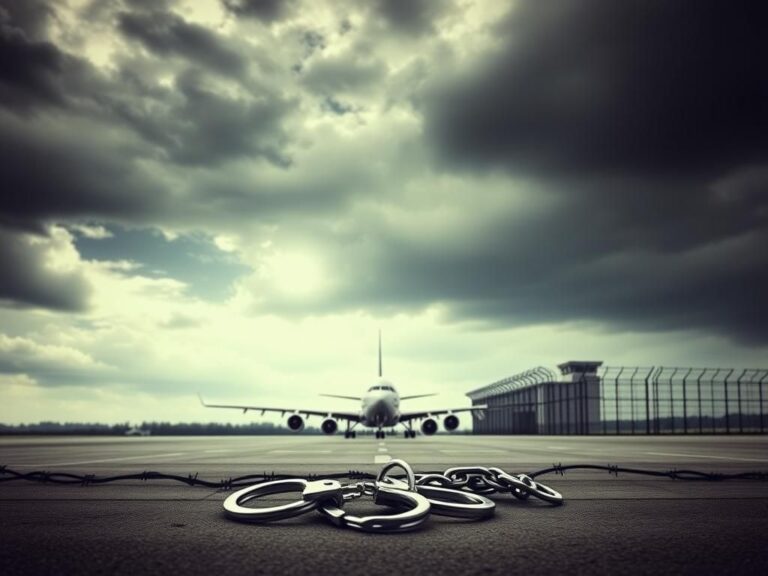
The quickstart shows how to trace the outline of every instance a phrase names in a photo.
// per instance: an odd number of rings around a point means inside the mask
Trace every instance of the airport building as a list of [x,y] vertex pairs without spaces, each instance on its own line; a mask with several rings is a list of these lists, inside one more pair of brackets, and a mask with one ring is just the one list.
[[487,405],[488,409],[483,414],[473,413],[474,434],[658,434],[765,433],[768,425],[768,369],[644,367],[604,367],[601,361],[571,361],[558,365],[558,371],[542,367],[533,368],[466,393],[474,405]]

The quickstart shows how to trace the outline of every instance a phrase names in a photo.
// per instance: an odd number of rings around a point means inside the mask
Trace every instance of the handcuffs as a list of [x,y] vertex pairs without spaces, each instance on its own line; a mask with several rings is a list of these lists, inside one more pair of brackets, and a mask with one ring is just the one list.
[[[522,500],[532,494],[553,504],[562,504],[562,495],[524,475],[511,475],[498,468],[452,468],[441,474],[425,474],[415,475],[409,464],[403,460],[392,459],[382,468],[375,481],[361,481],[343,485],[337,480],[308,480],[297,478],[263,482],[237,491],[226,498],[223,505],[225,514],[232,519],[245,522],[264,523],[293,517],[317,510],[335,525],[372,533],[394,533],[411,531],[422,525],[431,514],[448,516],[470,520],[480,520],[492,517],[495,511],[495,503],[481,494],[495,492],[508,492]],[[343,508],[344,502],[371,495],[374,503],[394,508],[395,514],[360,516],[352,515]],[[271,507],[250,508],[243,505],[264,496],[293,492],[301,491],[301,500]],[[386,476],[394,468],[401,468],[405,473],[405,480]]]

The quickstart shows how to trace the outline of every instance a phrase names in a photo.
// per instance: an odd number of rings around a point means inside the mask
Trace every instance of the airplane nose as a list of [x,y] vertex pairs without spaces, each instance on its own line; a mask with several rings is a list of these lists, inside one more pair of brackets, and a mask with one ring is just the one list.
[[372,411],[374,415],[374,420],[377,425],[380,425],[387,421],[388,412],[389,412],[387,404],[384,399],[378,399],[372,406]]
[[374,407],[376,411],[380,411],[384,410],[386,406],[386,402],[382,399],[379,399],[374,403]]

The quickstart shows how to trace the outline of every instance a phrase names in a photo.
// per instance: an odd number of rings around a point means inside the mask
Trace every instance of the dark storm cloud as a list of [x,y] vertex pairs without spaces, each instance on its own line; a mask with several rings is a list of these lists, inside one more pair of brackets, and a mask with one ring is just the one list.
[[289,14],[295,2],[292,0],[222,0],[222,5],[230,12],[239,16],[256,18],[266,23],[270,23],[281,19]]
[[646,329],[701,329],[752,342],[768,343],[768,258],[762,255],[768,228],[768,77],[761,72],[766,43],[761,25],[768,13],[762,3],[698,3],[634,1],[592,2],[520,3],[495,30],[504,48],[479,67],[434,87],[422,101],[428,133],[442,167],[472,173],[499,168],[513,175],[525,175],[553,206],[545,216],[524,222],[510,222],[509,229],[499,233],[497,245],[469,259],[439,261],[435,254],[390,264],[416,279],[414,293],[437,284],[460,316],[524,322],[590,320]]
[[[592,227],[592,220],[586,219],[558,229],[551,222],[535,221],[514,233],[498,236],[498,245],[470,258],[434,253],[410,254],[383,264],[402,278],[409,278],[410,298],[414,304],[434,296],[436,285],[442,300],[450,304],[450,315],[455,319],[485,319],[489,324],[510,326],[569,321],[597,322],[622,330],[695,330],[723,335],[745,343],[765,344],[768,339],[765,327],[768,311],[764,296],[768,281],[768,259],[761,247],[768,242],[768,233],[757,233],[716,246],[683,253],[663,253],[615,248]],[[396,290],[403,288],[392,284],[373,288]]]
[[85,97],[94,102],[89,114],[106,123],[130,129],[145,142],[146,148],[135,153],[178,164],[210,167],[238,158],[262,158],[276,165],[285,166],[291,163],[287,150],[289,139],[282,125],[296,105],[294,100],[281,94],[279,90],[256,80],[242,79],[244,91],[240,95],[223,92],[200,67],[188,66],[172,71],[175,75],[172,86],[162,86],[149,77],[147,70],[153,65],[140,59],[125,61],[118,72],[108,79],[102,79],[98,88]]
[[11,302],[16,305],[39,307],[69,312],[86,310],[91,287],[80,272],[64,272],[52,270],[47,264],[45,244],[46,236],[40,236],[36,239],[44,242],[35,242],[33,237],[13,231],[6,230],[0,227],[0,269],[2,273],[0,281],[0,301]]
[[[615,222],[609,207],[597,212],[575,198],[535,215],[509,216],[483,230],[458,229],[444,232],[454,238],[468,233],[469,248],[447,248],[438,242],[417,242],[372,224],[363,237],[377,237],[373,249],[339,248],[338,270],[345,270],[345,286],[330,298],[303,303],[271,301],[268,309],[289,314],[366,310],[387,314],[413,313],[437,302],[445,306],[447,317],[455,321],[473,321],[496,327],[520,326],[580,321],[599,324],[614,330],[666,331],[685,330],[721,335],[744,344],[761,345],[768,343],[768,307],[765,296],[768,285],[768,230],[758,228],[711,242],[700,232],[701,244],[687,248],[649,247],[656,239],[645,241],[634,236],[653,235],[644,223],[627,221],[625,229]],[[695,228],[695,221],[681,221],[680,226]],[[723,213],[732,209],[723,203]],[[673,242],[660,239],[659,245]]]
[[0,197],[0,223],[34,229],[36,223],[62,218],[81,218],[90,215],[96,216],[132,218],[160,210],[164,202],[155,185],[138,171],[133,163],[124,157],[133,153],[130,147],[123,147],[102,141],[96,135],[81,131],[75,140],[70,135],[45,124],[37,126],[0,114],[0,170],[3,175],[3,193]]
[[357,93],[377,88],[379,83],[387,76],[387,68],[385,63],[379,59],[362,56],[334,56],[313,61],[304,73],[302,80],[306,86],[315,92],[325,95]]
[[82,271],[58,271],[50,266],[48,250],[57,242],[50,235],[47,223],[54,219],[95,214],[127,216],[143,213],[156,202],[146,181],[132,173],[130,164],[102,139],[81,130],[74,139],[57,121],[45,122],[39,116],[47,111],[63,114],[74,112],[95,84],[93,72],[87,63],[62,51],[43,37],[48,21],[54,13],[47,5],[37,2],[10,2],[0,9],[0,166],[3,190],[0,199],[0,299],[3,305],[39,307],[68,312],[79,312],[86,309],[91,288]]
[[[219,35],[201,25],[189,23],[174,13],[156,10],[119,13],[117,24],[122,33],[141,42],[159,60],[123,59],[118,73],[99,102],[106,115],[118,119],[153,146],[163,159],[183,165],[212,166],[235,158],[260,157],[276,165],[285,166],[290,163],[290,156],[284,149],[288,139],[281,125],[296,103],[282,94],[280,86],[249,74],[247,61],[264,62],[258,54],[248,54],[244,45],[226,41]],[[242,88],[239,95],[224,91],[208,77],[217,74],[225,74]],[[153,81],[159,62],[174,77],[173,86],[163,87]],[[178,56],[186,62],[182,67],[170,65],[166,56]]]
[[280,125],[281,120],[290,112],[292,102],[277,95],[266,93],[250,100],[222,96],[207,88],[197,72],[189,72],[178,79],[177,88],[184,97],[184,104],[175,118],[178,140],[184,144],[174,151],[174,156],[183,162],[202,163],[211,163],[228,158],[248,155],[264,157],[274,164],[284,166],[290,164],[290,159],[282,149],[287,140]]
[[[242,231],[242,222],[275,226],[277,242],[298,236],[297,246],[314,245],[337,265],[339,291],[308,302],[264,301],[269,310],[314,314],[349,309],[404,312],[441,302],[453,318],[486,321],[502,326],[583,320],[642,330],[697,329],[749,342],[768,343],[768,256],[764,257],[768,223],[768,77],[763,72],[765,7],[758,3],[695,3],[641,1],[521,2],[491,30],[493,50],[480,65],[463,71],[450,56],[451,40],[431,38],[449,3],[440,2],[379,2],[346,34],[361,34],[349,50],[330,50],[336,37],[300,24],[286,53],[259,61],[255,46],[183,19],[169,5],[144,2],[95,2],[86,7],[99,22],[93,30],[120,32],[136,50],[119,43],[109,65],[100,68],[73,52],[77,39],[57,44],[45,35],[54,13],[41,2],[10,2],[0,16],[0,216],[3,270],[20,269],[19,278],[0,278],[0,298],[14,303],[77,311],[85,305],[88,288],[77,275],[49,277],[42,248],[26,242],[26,230],[45,234],[51,222],[82,222]],[[476,189],[472,204],[454,196],[434,197],[443,180],[455,178],[467,193],[492,173],[508,178],[517,195],[524,181],[532,190],[519,196],[521,210],[487,217],[485,190]],[[464,206],[471,226],[442,229],[426,212],[423,235],[398,228],[401,211],[433,200],[438,208]],[[375,99],[391,93],[385,114],[411,106],[398,98],[409,93],[423,123],[424,141],[415,144],[379,116]],[[294,2],[227,2],[223,4],[234,16],[272,22],[300,13]],[[323,121],[367,110],[367,133],[316,127],[312,114],[324,111]],[[399,34],[421,52],[403,69],[392,46],[375,35]],[[369,202],[380,202],[380,220],[354,222],[353,211]],[[395,141],[375,148],[348,144],[361,134]],[[265,34],[255,44],[268,45],[275,31],[243,21],[242,25]],[[296,75],[287,70],[299,49],[305,56]],[[469,236],[466,248],[455,241],[461,233]],[[528,212],[526,202],[544,207]],[[470,57],[477,47],[467,38]],[[443,243],[429,234],[450,236]],[[431,166],[420,163],[431,152]]]
[[24,32],[26,36],[37,39],[44,33],[50,19],[55,13],[54,9],[45,0],[4,0],[0,8],[0,22],[7,24]]
[[[246,74],[243,61],[211,32],[156,9],[150,20],[145,11],[122,15],[115,25],[147,47],[150,57],[120,56],[109,71],[98,69],[87,60],[67,52],[45,38],[46,19],[53,13],[46,9],[24,11],[13,6],[0,14],[0,171],[3,175],[3,192],[0,196],[0,222],[3,244],[0,256],[0,300],[5,305],[36,306],[72,312],[85,310],[90,288],[81,273],[54,273],[46,266],[44,244],[27,242],[30,232],[45,240],[51,223],[91,221],[152,224],[181,218],[192,209],[175,205],[166,179],[175,166],[208,168],[235,158],[262,158],[285,167],[291,160],[282,148],[286,138],[281,125],[292,103]],[[244,89],[239,97],[221,92],[205,73],[210,69],[229,73]],[[109,22],[115,4],[95,3],[85,8]],[[155,81],[158,70],[166,70],[175,79],[170,87]],[[147,169],[147,161],[165,163],[167,170]],[[209,190],[196,200],[205,205],[217,191]],[[151,59],[156,56],[178,56],[182,63]]]
[[[439,168],[470,178],[500,169],[512,178],[510,196],[526,181],[531,201],[547,207],[528,214],[525,198],[520,199],[521,215],[511,210],[501,223],[455,233],[469,233],[468,249],[448,249],[439,243],[416,243],[374,223],[368,232],[378,237],[377,249],[342,260],[352,277],[332,299],[311,306],[401,312],[443,302],[454,319],[483,321],[502,326],[575,321],[597,322],[613,328],[647,330],[696,330],[754,344],[768,344],[768,257],[763,247],[768,241],[768,92],[760,64],[765,42],[759,23],[765,21],[755,4],[701,3],[687,12],[682,3],[658,2],[521,3],[495,31],[503,47],[482,65],[463,75],[442,74],[417,100]],[[485,195],[477,191],[477,204],[482,207]]]
[[14,12],[3,13],[0,8],[0,99],[4,106],[24,110],[28,110],[38,103],[61,104],[63,100],[59,84],[62,72],[66,64],[64,55],[50,42],[32,40],[27,30],[35,30],[41,27],[39,20],[27,17],[19,18],[14,6],[10,6]]
[[179,16],[169,12],[153,11],[137,13],[122,13],[118,15],[118,28],[127,37],[141,42],[144,47],[160,56],[179,56],[219,72],[232,75],[242,75],[246,63],[236,52],[224,46],[223,41],[214,33],[202,26],[187,22]]
[[501,166],[514,169],[568,172],[707,172],[764,159],[768,146],[768,77],[761,73],[760,57],[768,48],[763,28],[768,16],[768,7],[760,2],[697,2],[695,9],[687,2],[632,0],[618,2],[591,0],[584,2],[520,2],[497,31],[506,46],[499,55],[453,84],[435,92],[428,107],[430,135],[448,160],[471,166]]
[[414,35],[430,32],[435,29],[435,20],[450,2],[443,0],[377,0],[376,5],[378,11],[394,31]]
[[[185,165],[212,166],[236,157],[262,158],[285,167],[291,160],[282,148],[288,139],[281,126],[293,103],[275,91],[247,78],[249,91],[239,97],[219,92],[200,68],[169,69],[175,76],[175,86],[161,86],[152,77],[157,74],[156,62],[127,57],[116,62],[116,68],[110,75],[97,69],[86,60],[65,52],[49,41],[30,40],[7,11],[0,22],[0,170],[3,174],[4,193],[0,197],[0,223],[21,228],[43,230],[42,223],[63,218],[112,218],[121,222],[161,213],[167,205],[168,190],[141,168],[141,162],[148,159]],[[213,50],[209,61],[220,67],[232,62]],[[179,23],[158,18],[164,30]],[[206,51],[210,46],[203,40],[199,46]]]

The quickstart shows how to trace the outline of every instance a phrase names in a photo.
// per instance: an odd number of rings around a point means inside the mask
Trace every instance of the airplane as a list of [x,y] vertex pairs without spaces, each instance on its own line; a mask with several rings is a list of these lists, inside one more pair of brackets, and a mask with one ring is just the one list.
[[330,394],[320,394],[324,396],[362,402],[360,410],[355,412],[311,410],[239,405],[208,404],[199,396],[202,405],[211,408],[241,409],[244,414],[251,410],[265,412],[281,412],[283,418],[288,412],[287,427],[296,433],[304,429],[304,420],[310,416],[325,417],[320,427],[323,433],[330,435],[337,433],[339,420],[346,421],[345,438],[356,438],[355,427],[359,425],[376,429],[375,438],[385,438],[386,434],[383,428],[390,428],[399,424],[405,428],[404,438],[416,438],[416,432],[413,428],[414,421],[421,421],[421,433],[428,436],[435,434],[438,429],[437,417],[444,415],[443,426],[449,432],[456,430],[460,424],[456,412],[477,412],[479,418],[484,417],[485,405],[451,409],[408,411],[400,412],[400,401],[436,395],[434,394],[413,395],[401,397],[391,382],[383,378],[382,365],[381,336],[379,332],[378,358],[379,362],[379,378],[366,392],[362,397]]

